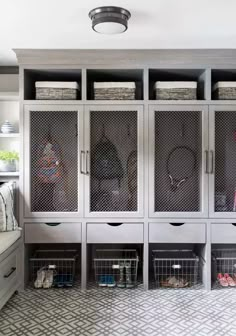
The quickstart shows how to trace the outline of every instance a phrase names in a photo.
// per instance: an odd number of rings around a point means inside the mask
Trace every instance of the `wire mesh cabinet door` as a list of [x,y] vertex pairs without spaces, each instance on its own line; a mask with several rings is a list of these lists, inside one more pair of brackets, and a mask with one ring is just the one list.
[[150,217],[207,217],[208,213],[208,108],[203,106],[172,106],[167,105],[163,106],[158,105],[150,107],[149,114],[149,184],[149,213]]
[[24,169],[25,217],[62,217],[63,214],[67,217],[82,215],[83,211],[82,203],[83,183],[85,160],[83,149],[83,113],[83,106],[71,105],[30,105],[25,107],[24,114]]
[[93,217],[102,217],[106,216],[121,217],[141,217],[143,214],[143,107],[131,105],[129,106],[105,106],[97,105],[95,106],[88,106],[85,115],[85,129],[86,167],[85,206],[86,216]]
[[221,105],[219,106],[214,106],[210,107],[209,121],[210,137],[210,176],[209,174],[210,182],[209,186],[210,208],[210,216],[220,218],[236,218],[236,141],[236,105]]

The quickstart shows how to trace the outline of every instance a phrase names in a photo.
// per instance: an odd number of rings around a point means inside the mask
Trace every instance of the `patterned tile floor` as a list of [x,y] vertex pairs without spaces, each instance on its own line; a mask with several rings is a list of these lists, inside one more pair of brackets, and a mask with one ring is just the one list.
[[24,292],[13,296],[0,313],[0,336],[17,336],[149,336],[236,336],[236,290],[215,290],[208,293],[202,290],[151,290],[146,292],[140,287],[132,290],[124,289],[91,289],[82,293],[78,288],[68,289],[33,290],[29,288]]

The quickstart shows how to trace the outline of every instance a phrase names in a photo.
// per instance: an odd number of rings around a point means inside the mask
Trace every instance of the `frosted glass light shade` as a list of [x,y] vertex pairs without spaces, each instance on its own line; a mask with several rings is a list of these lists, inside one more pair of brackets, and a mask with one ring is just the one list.
[[92,26],[93,30],[99,33],[104,34],[118,34],[122,33],[126,31],[128,27],[128,21],[131,15],[130,12],[125,9],[119,7],[109,6],[105,6],[103,7],[99,7],[94,9],[89,12],[89,17],[91,18],[92,22]]

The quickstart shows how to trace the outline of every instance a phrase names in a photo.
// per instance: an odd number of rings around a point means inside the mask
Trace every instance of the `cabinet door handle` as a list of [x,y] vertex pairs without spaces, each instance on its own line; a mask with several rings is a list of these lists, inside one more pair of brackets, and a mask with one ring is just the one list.
[[124,223],[108,223],[106,224],[113,227],[117,227],[122,225]]
[[204,153],[205,153],[205,173],[208,174],[209,174],[209,161],[208,157],[209,159],[208,155],[208,151],[206,149]]
[[88,169],[89,165],[89,152],[87,149],[86,154],[86,173],[88,176],[89,172],[89,167]]
[[213,174],[214,172],[214,154],[213,150],[210,150],[211,161],[211,165],[210,174]]
[[80,172],[81,174],[85,174],[85,173],[83,169],[84,165],[84,157],[85,151],[81,150],[80,153]]
[[11,275],[12,274],[16,271],[16,267],[12,267],[10,271],[8,271],[10,272],[5,275],[4,274],[4,278],[9,278]]
[[169,223],[170,225],[178,227],[179,226],[181,226],[185,224],[186,223]]
[[52,223],[44,223],[48,226],[52,226],[52,227],[60,225],[61,223],[54,222]]

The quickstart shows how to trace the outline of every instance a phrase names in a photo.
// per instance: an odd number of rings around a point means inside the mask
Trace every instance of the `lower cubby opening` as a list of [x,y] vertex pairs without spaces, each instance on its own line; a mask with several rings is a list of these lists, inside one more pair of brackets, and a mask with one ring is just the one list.
[[81,271],[81,248],[80,244],[30,244],[26,247],[28,256],[27,278],[29,287],[37,289],[44,289],[69,288],[80,287]]
[[116,290],[132,289],[134,288],[141,287],[143,282],[143,246],[139,244],[89,244],[87,248],[88,272],[88,289],[99,288],[103,289]]
[[211,250],[211,269],[212,289],[235,289],[236,287],[236,244],[213,244]]
[[201,244],[150,244],[149,249],[149,289],[204,289],[203,280],[203,274],[205,271],[205,245]]

